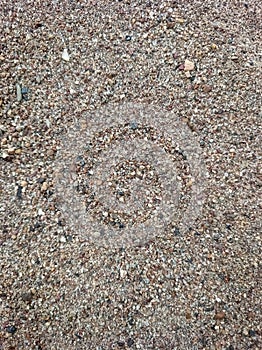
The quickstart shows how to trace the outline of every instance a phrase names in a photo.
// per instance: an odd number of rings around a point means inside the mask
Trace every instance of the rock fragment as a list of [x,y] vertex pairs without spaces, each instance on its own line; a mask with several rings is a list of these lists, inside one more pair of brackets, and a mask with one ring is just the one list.
[[20,102],[22,101],[22,94],[21,87],[17,82],[16,87],[17,101]]
[[195,67],[194,62],[190,61],[191,60],[186,59],[184,65],[184,70],[186,71],[190,71],[194,70]]
[[70,59],[69,54],[67,48],[64,48],[62,55],[62,59],[65,61],[69,61]]

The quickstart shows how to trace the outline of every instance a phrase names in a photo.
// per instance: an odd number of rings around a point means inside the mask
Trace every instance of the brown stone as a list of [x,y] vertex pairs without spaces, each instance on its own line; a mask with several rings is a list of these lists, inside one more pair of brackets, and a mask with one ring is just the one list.
[[216,319],[214,320],[221,320],[225,318],[225,312],[221,311],[217,313],[214,318]]
[[203,91],[206,93],[210,93],[208,92],[212,91],[212,87],[209,85],[204,85],[203,87]]

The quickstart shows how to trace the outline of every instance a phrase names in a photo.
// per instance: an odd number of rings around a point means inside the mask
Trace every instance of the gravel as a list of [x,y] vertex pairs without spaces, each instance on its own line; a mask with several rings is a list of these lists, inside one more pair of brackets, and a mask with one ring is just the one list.
[[[262,349],[261,321],[261,165],[261,30],[262,6],[259,1],[152,1],[18,1],[14,3],[2,0],[0,8],[0,111],[0,265],[0,350],[23,349],[33,350],[60,349],[146,349]],[[57,192],[57,162],[63,153],[62,139],[84,116],[90,124],[98,109],[126,104],[156,106],[185,125],[199,147],[207,174],[205,182],[206,196],[201,215],[184,231],[174,222],[159,231],[153,238],[140,245],[115,246],[90,243],[68,223],[59,202],[61,194]],[[139,120],[134,117],[126,127],[134,134],[141,131]],[[189,191],[190,176],[181,164],[185,179],[184,187]],[[114,180],[127,170],[117,167]],[[148,164],[138,163],[135,171],[141,172]],[[107,115],[97,121],[107,126]],[[111,134],[109,129],[95,140],[99,143],[99,138]],[[187,204],[187,190],[182,191]],[[130,186],[128,180],[121,191]],[[166,125],[167,134],[173,125]],[[126,126],[119,126],[120,134]],[[186,162],[181,153],[181,163]]]

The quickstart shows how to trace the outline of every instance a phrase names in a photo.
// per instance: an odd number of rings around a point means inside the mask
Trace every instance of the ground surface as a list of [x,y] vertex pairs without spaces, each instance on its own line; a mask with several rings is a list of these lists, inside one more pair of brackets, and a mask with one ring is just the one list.
[[[261,252],[261,162],[261,38],[262,6],[259,1],[87,1],[10,1],[0,0],[0,134],[1,146],[0,169],[0,350],[23,349],[37,350],[118,349],[261,349],[261,275],[259,271]],[[202,213],[191,227],[183,233],[172,227],[160,231],[152,241],[140,247],[114,248],[87,243],[74,229],[68,227],[58,204],[55,183],[55,161],[61,147],[60,137],[84,114],[110,103],[122,104],[126,102],[152,104],[176,114],[198,141],[208,175],[206,182],[206,198]],[[30,90],[19,99],[16,83]]]

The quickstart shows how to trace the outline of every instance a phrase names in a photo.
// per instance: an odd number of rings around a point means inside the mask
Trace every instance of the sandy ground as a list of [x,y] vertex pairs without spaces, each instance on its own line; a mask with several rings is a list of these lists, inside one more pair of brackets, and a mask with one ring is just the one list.
[[[16,1],[0,0],[0,216],[0,349],[4,350],[157,349],[192,349],[237,350],[262,348],[261,319],[261,174],[261,39],[262,5],[257,0],[237,1],[137,1]],[[116,164],[112,178],[112,184],[121,182],[122,189],[117,189],[117,200],[124,202],[132,198],[137,204],[140,192],[133,181],[147,181],[147,201],[141,215],[120,217],[104,208],[110,203],[111,180],[103,198],[103,183],[101,195],[105,203],[97,204],[85,184],[85,178],[92,175],[90,162],[101,159],[100,146],[114,150],[114,139],[119,140],[124,134],[130,139],[156,140],[177,164],[181,188],[176,220],[164,226],[154,226],[154,234],[142,244],[113,245],[112,240],[100,246],[97,238],[88,240],[93,228],[90,217],[106,226],[117,226],[116,236],[154,213],[157,197],[161,203],[168,192],[154,168],[145,162]],[[192,159],[184,156],[183,149],[176,149],[175,130],[186,130],[188,144],[194,144],[200,155],[205,178],[205,199],[197,219],[181,231],[178,216],[193,199],[194,180]],[[78,156],[69,134],[79,120],[85,120],[85,132],[93,131],[92,141],[77,170],[73,171],[81,188],[78,192],[64,185],[59,187],[58,173],[72,156]],[[79,228],[80,217],[70,220],[74,198],[89,198],[85,203],[93,211],[87,218],[88,226],[87,238]],[[157,106],[158,112],[150,131],[150,114],[145,125],[131,105]],[[124,120],[134,113],[137,119],[115,125],[111,105],[122,106],[129,102],[129,113],[115,112]],[[109,153],[104,170],[118,156],[114,153]],[[67,204],[65,211],[61,205],[61,196]],[[105,108],[108,114],[99,114],[100,107]],[[76,141],[85,135],[78,130]],[[183,217],[191,217],[189,210]]]

